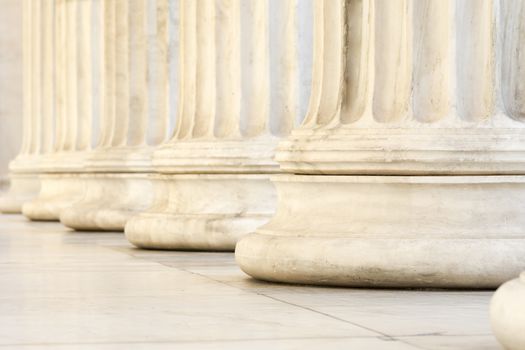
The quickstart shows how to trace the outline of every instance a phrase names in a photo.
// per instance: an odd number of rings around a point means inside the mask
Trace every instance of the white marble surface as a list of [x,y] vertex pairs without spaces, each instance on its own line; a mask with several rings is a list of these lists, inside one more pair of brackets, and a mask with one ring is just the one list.
[[135,249],[118,233],[80,233],[67,230],[57,223],[33,223],[19,216],[0,215],[0,348],[27,349],[263,349],[439,349],[499,349],[489,327],[488,306],[492,292],[379,290],[310,287],[269,284],[252,280],[238,269],[231,253],[213,253],[146,251]]
[[14,158],[19,151],[22,131],[22,20],[22,1],[18,0],[1,0],[0,23],[0,138],[1,142],[0,153],[0,185],[7,180],[8,166],[8,162]]
[[518,350],[525,349],[525,271],[517,278],[509,281],[500,286],[492,298],[490,309],[492,329],[496,337],[507,350]]

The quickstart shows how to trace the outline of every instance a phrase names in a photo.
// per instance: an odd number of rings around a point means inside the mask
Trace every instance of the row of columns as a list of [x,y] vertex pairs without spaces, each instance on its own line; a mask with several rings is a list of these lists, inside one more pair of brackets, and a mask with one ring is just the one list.
[[[21,212],[32,220],[58,220],[76,230],[120,230],[137,247],[155,249],[235,250],[238,264],[247,274],[263,280],[298,283],[377,287],[494,288],[525,270],[525,211],[520,204],[525,200],[525,141],[523,73],[520,58],[525,47],[523,5],[521,1],[391,0],[114,0],[24,0],[24,132],[21,153],[11,164],[11,191],[0,200],[0,211]],[[516,315],[525,314],[523,277],[502,287],[493,301],[493,323],[497,336],[508,349],[524,347],[524,340],[507,329],[524,324]]]

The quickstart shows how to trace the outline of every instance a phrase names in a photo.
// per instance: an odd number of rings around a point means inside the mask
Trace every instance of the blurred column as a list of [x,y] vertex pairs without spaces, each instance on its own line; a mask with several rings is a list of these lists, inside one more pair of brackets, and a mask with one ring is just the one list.
[[61,222],[69,227],[80,230],[123,230],[127,219],[137,212],[144,210],[150,205],[153,198],[152,184],[149,178],[153,170],[151,163],[152,153],[155,146],[167,139],[169,126],[168,103],[169,70],[168,47],[170,38],[168,34],[169,12],[171,6],[176,6],[176,1],[162,0],[117,0],[102,2],[100,10],[102,25],[100,54],[98,58],[101,68],[101,81],[100,136],[95,147],[87,156],[85,172],[81,177],[85,188],[83,197],[59,215]]
[[23,5],[23,114],[23,129],[21,150],[15,160],[10,163],[10,189],[0,200],[0,211],[8,213],[21,213],[22,205],[37,196],[40,186],[38,175],[40,171],[40,162],[43,154],[47,149],[50,135],[42,135],[47,129],[42,129],[43,114],[47,112],[42,109],[41,99],[43,91],[42,86],[42,65],[49,64],[46,53],[52,43],[48,26],[50,19],[49,2],[24,0]]
[[91,56],[94,39],[92,22],[93,8],[97,1],[63,0],[41,0],[43,18],[42,27],[42,67],[39,75],[42,77],[40,98],[33,103],[40,104],[41,113],[38,119],[33,122],[41,127],[43,156],[41,160],[41,189],[38,197],[23,206],[23,214],[33,220],[57,220],[62,210],[78,200],[83,193],[83,185],[77,180],[85,168],[85,157],[91,146],[93,115],[93,94],[95,87],[92,80],[92,63]]

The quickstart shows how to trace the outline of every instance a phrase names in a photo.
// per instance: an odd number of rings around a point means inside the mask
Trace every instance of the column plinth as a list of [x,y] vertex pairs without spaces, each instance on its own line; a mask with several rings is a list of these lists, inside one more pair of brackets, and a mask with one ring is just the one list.
[[59,214],[60,222],[71,229],[88,231],[93,230],[116,231],[122,231],[127,221],[137,213],[145,210],[152,204],[152,182],[150,178],[151,166],[151,147],[130,147],[99,149],[90,153],[84,167],[84,172],[77,177],[77,187],[84,188],[78,199]]
[[267,176],[252,174],[182,174],[178,175],[157,175],[156,180],[157,189],[156,201],[152,207],[131,220],[126,226],[126,237],[132,243],[140,248],[159,249],[207,250],[226,251],[232,250],[239,238],[268,221],[274,211],[275,201],[275,191]]
[[287,175],[273,177],[279,197],[276,213],[269,222],[239,242],[236,249],[236,259],[243,270],[253,277],[271,281],[352,286],[464,288],[494,288],[525,269],[525,232],[521,204],[525,194],[525,130],[523,120],[523,91],[517,78],[523,72],[516,59],[525,43],[519,34],[521,19],[514,16],[520,4],[509,3],[497,8],[495,1],[485,1],[482,5],[472,2],[431,0],[390,2],[337,0],[316,2],[314,13],[314,69],[312,93],[305,121],[279,144],[276,159]]
[[152,183],[149,178],[150,174],[138,173],[92,173],[90,174],[82,174],[76,179],[84,188],[79,200],[69,208],[63,210],[60,214],[60,220],[65,226],[84,231],[96,230],[113,231],[122,231],[127,221],[138,211],[146,210],[152,202],[153,196]]
[[245,272],[256,278],[275,281],[314,284],[378,287],[492,288],[517,275],[525,262],[525,247],[523,243],[523,212],[515,203],[525,198],[525,176],[354,176],[276,175],[272,179],[278,190],[279,203],[276,212],[270,222],[239,242],[236,249],[236,259]]
[[70,173],[65,173],[55,174],[45,173],[38,176],[41,183],[41,187],[37,197],[28,202],[23,205],[22,211],[25,216],[32,220],[43,221],[57,221],[61,212],[80,199],[83,194],[84,187],[78,181],[78,174]]
[[9,177],[10,186],[8,192],[0,198],[0,213],[18,214],[22,212],[22,206],[33,199],[38,195],[40,188],[40,181],[38,174],[10,172]]
[[525,273],[522,273],[520,277],[507,282],[498,289],[492,299],[490,309],[492,329],[496,337],[506,350],[517,350],[525,348]]
[[237,241],[245,234],[251,232],[269,220],[275,209],[276,197],[275,189],[269,179],[269,175],[278,171],[278,166],[272,159],[277,138],[273,137],[263,137],[259,139],[178,141],[174,144],[161,145],[154,153],[153,164],[158,174],[153,176],[156,188],[154,204],[147,210],[132,218],[125,229],[127,239],[138,247],[152,249],[227,251],[233,250]]

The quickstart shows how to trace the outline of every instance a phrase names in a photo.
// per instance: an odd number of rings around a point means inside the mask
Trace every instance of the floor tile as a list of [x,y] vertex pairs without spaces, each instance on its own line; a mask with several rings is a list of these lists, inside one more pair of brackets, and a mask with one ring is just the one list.
[[492,335],[479,335],[475,336],[435,336],[413,337],[401,337],[402,340],[408,343],[422,348],[428,350],[498,350],[502,348],[497,341]]
[[307,338],[305,339],[254,340],[246,341],[218,341],[210,342],[144,343],[77,344],[59,344],[15,346],[19,350],[53,349],[64,350],[82,350],[86,349],[103,350],[160,350],[175,349],[198,350],[244,350],[248,349],[253,350],[316,350],[320,349],[343,350],[353,349],[360,350],[375,350],[379,349],[390,350],[416,350],[421,348],[396,340],[386,340],[379,338]]
[[140,250],[128,243],[122,233],[88,232],[74,232],[56,223],[31,222],[18,215],[0,216],[0,348],[31,349],[247,349],[415,349],[497,349],[497,343],[490,333],[488,318],[488,303],[492,293],[485,291],[458,291],[371,290],[271,284],[251,279],[237,267],[233,253],[184,252]]

